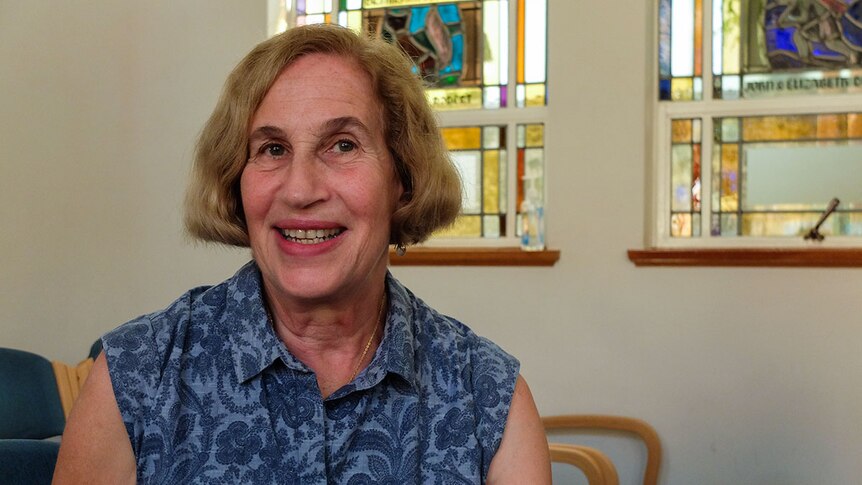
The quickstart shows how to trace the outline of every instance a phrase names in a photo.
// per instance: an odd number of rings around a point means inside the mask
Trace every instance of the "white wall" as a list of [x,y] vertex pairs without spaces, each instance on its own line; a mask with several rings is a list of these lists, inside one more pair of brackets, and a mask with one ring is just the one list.
[[[563,252],[554,268],[395,268],[395,274],[431,304],[458,317],[520,358],[542,413],[616,413],[642,417],[657,427],[666,449],[663,484],[775,484],[856,483],[862,475],[862,317],[862,271],[854,269],[637,269],[626,259],[626,249],[643,246],[648,153],[646,134],[649,58],[650,2],[581,2],[551,1],[551,119],[548,129],[549,243]],[[0,327],[0,345],[25,349],[70,362],[79,360],[99,334],[139,314],[161,308],[187,288],[224,279],[247,257],[244,251],[192,246],[182,238],[179,209],[194,138],[213,106],[226,73],[265,32],[265,2],[237,2],[233,0],[40,2],[0,0]]]

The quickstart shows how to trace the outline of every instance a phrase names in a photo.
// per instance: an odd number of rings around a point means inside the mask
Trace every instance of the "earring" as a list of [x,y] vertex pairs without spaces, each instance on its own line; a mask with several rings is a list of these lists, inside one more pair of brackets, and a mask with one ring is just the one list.
[[404,256],[406,253],[406,246],[402,243],[397,243],[395,249],[396,254],[399,256]]

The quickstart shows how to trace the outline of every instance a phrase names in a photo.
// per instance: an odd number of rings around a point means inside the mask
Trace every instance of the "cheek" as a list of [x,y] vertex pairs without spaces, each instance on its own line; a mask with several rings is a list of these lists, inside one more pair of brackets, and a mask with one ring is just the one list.
[[266,210],[265,193],[266,193],[259,177],[251,171],[244,170],[241,176],[240,183],[240,195],[247,224],[251,226],[258,222],[258,218],[262,217]]

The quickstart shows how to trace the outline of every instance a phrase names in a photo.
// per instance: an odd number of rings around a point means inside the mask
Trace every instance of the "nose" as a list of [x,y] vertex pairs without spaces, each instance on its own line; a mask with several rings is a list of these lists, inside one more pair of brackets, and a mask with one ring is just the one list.
[[299,209],[306,208],[326,200],[329,195],[325,164],[315,155],[308,155],[304,156],[296,156],[285,171],[282,186],[282,196],[291,207]]

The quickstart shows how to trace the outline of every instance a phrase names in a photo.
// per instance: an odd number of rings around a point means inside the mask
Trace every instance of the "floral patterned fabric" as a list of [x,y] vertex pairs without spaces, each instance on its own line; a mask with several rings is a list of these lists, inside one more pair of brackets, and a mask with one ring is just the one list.
[[270,327],[262,302],[260,272],[252,261],[221,285],[193,289],[164,310],[127,322],[102,338],[115,395],[136,457],[139,483],[179,484],[184,483],[387,484],[482,484],[502,436],[519,368],[518,361],[462,324],[431,309],[388,274],[389,309],[383,339],[370,365],[352,381],[323,400],[314,373],[287,350]]

